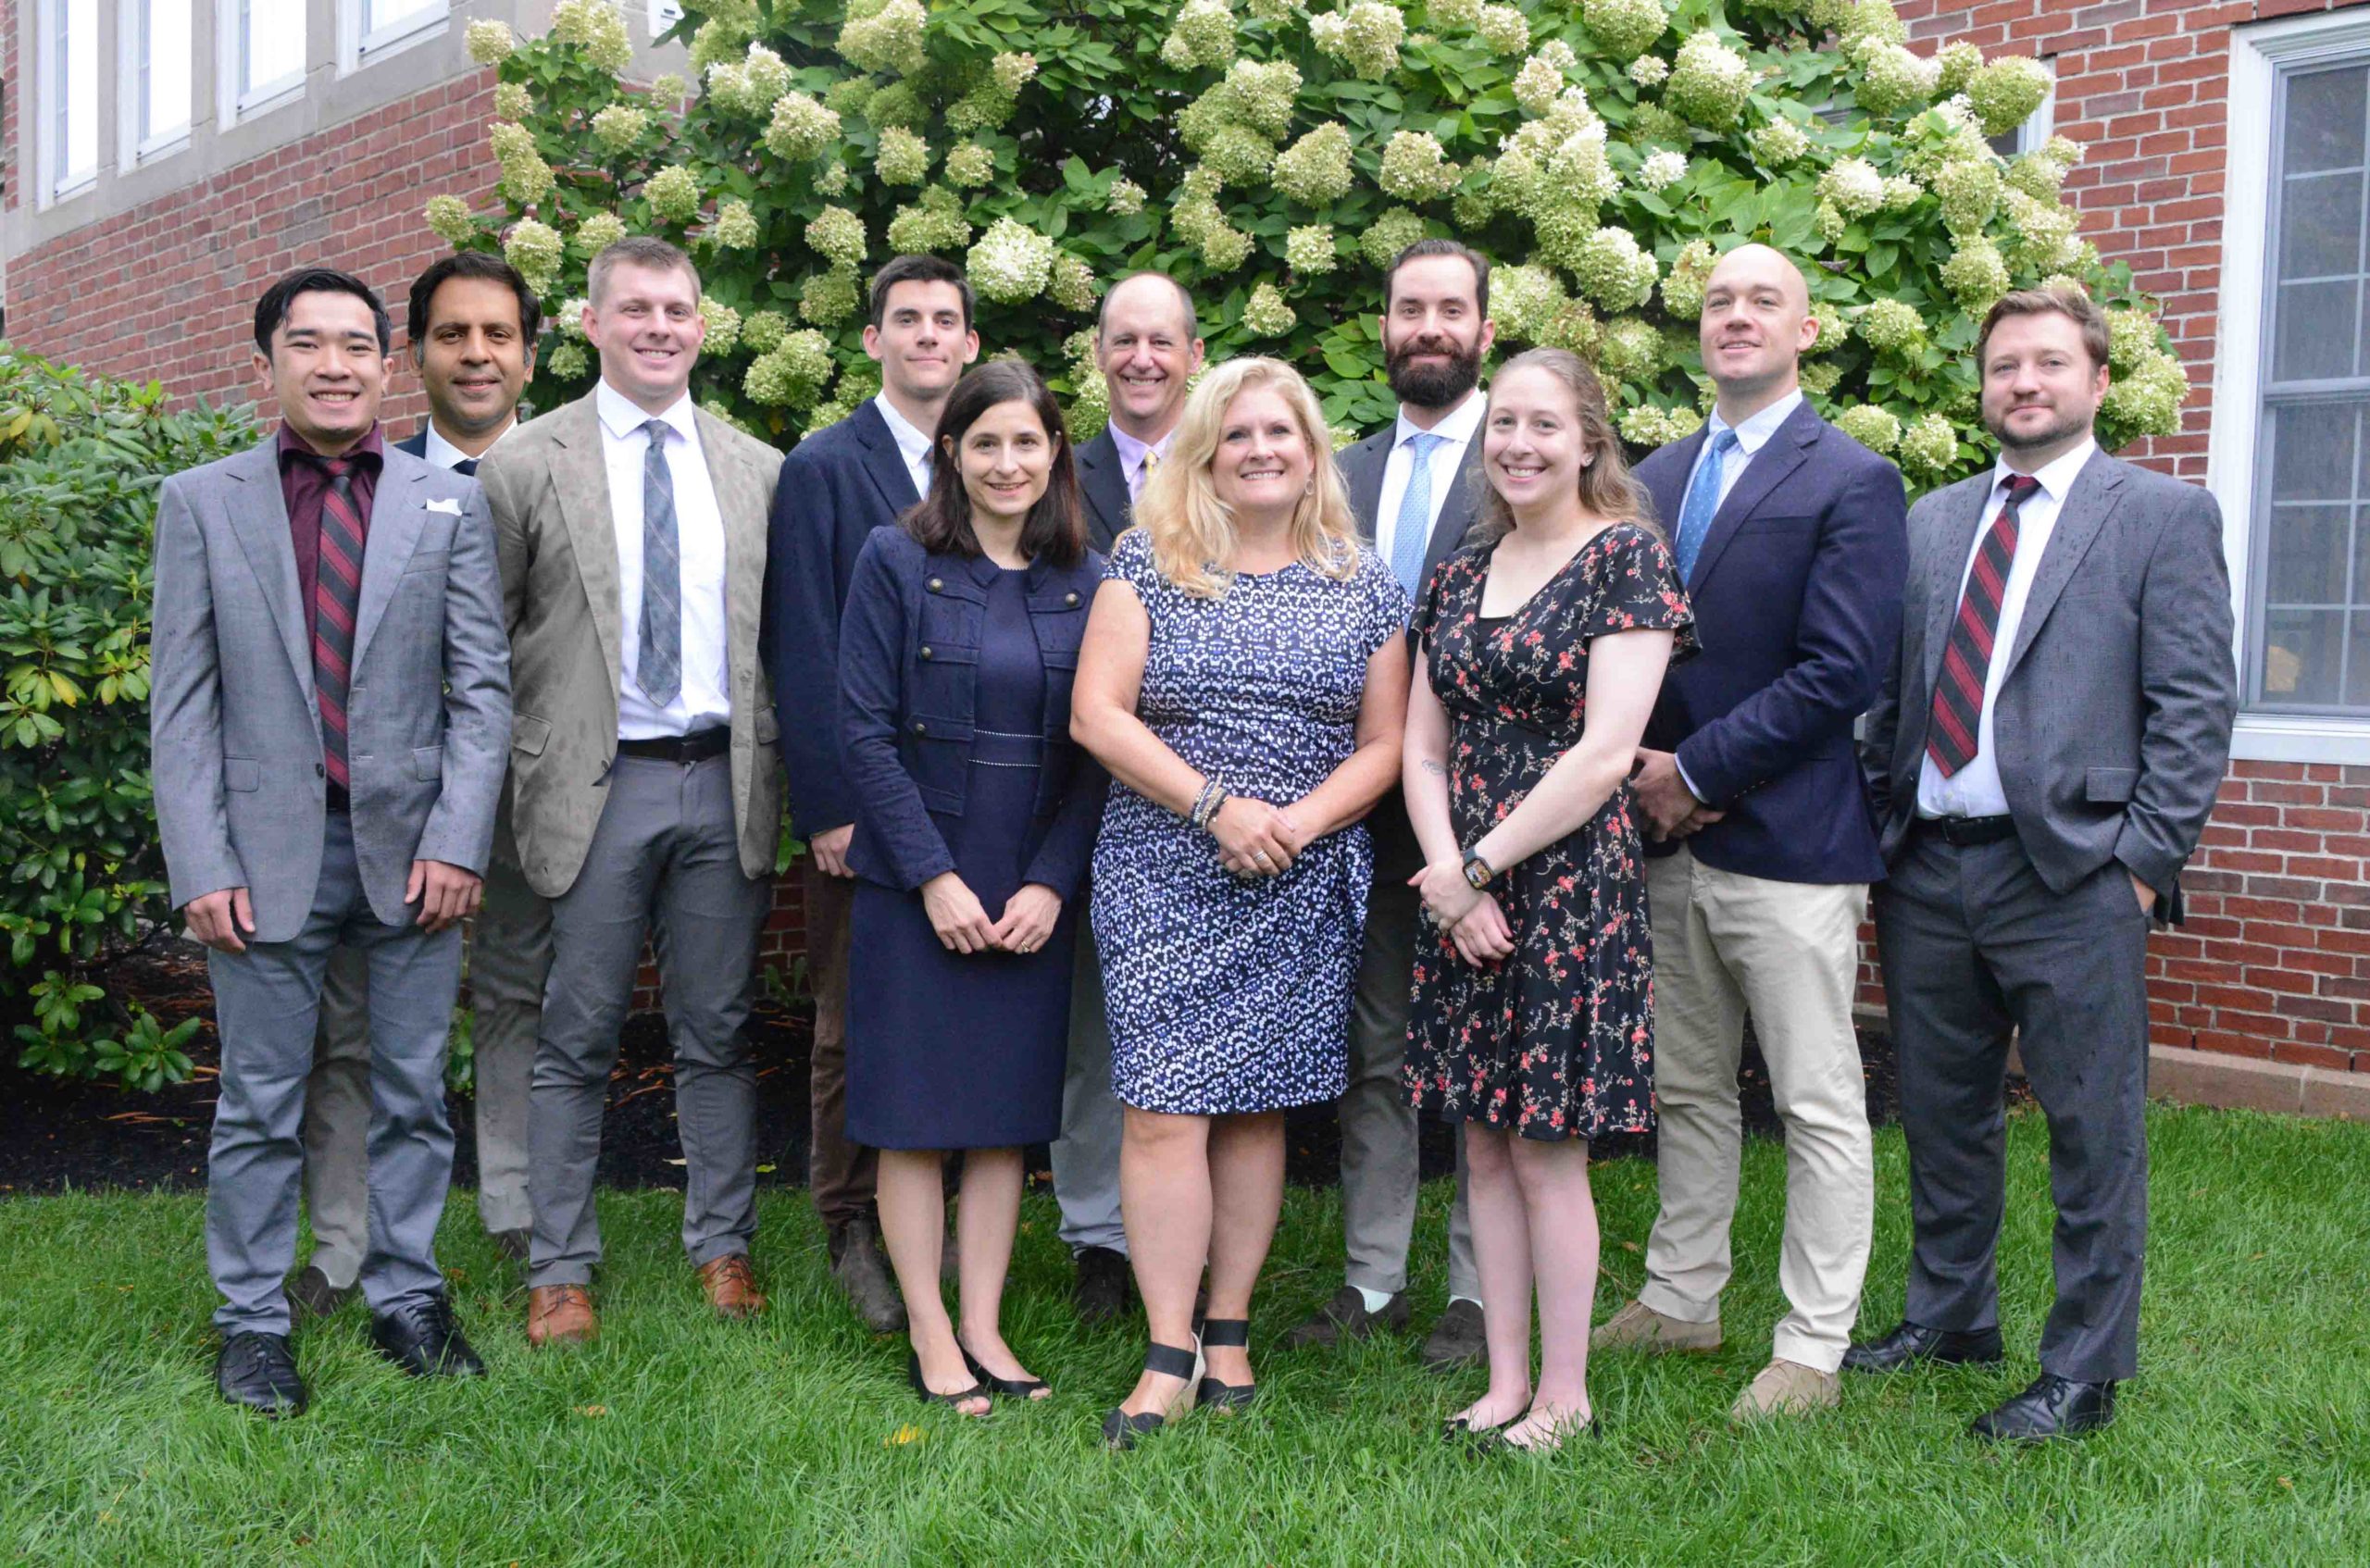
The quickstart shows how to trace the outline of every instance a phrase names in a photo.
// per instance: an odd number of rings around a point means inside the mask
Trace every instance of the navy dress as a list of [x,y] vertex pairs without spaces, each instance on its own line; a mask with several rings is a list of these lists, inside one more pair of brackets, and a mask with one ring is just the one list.
[[[1346,1089],[1348,1018],[1374,864],[1367,828],[1357,823],[1311,843],[1282,876],[1241,880],[1224,869],[1211,835],[1114,781],[1093,861],[1092,927],[1103,962],[1116,1095],[1127,1105],[1161,1113],[1205,1115],[1258,1113],[1337,1099]],[[1377,556],[1364,549],[1347,579],[1332,579],[1300,562],[1264,575],[1238,576],[1217,599],[1191,598],[1158,573],[1145,529],[1135,529],[1116,544],[1107,572],[1135,588],[1152,623],[1137,714],[1183,760],[1242,795],[1286,806],[1316,788],[1352,753],[1369,657],[1407,626],[1406,595]]]
[[[993,921],[1026,881],[1045,881],[1066,899],[1053,935],[1034,952],[955,953],[940,943],[916,886],[861,863],[852,912],[845,1128],[854,1143],[884,1149],[1001,1148],[1051,1141],[1059,1132],[1076,922],[1075,880],[1047,870],[1046,839],[1075,825],[1043,810],[1048,725],[1057,716],[1066,728],[1066,688],[1077,644],[1048,650],[1030,614],[1029,572],[966,562],[952,568],[986,580],[976,649],[926,645],[921,655],[942,665],[954,655],[976,653],[976,693],[959,812],[930,811],[953,865]],[[1048,707],[1048,654],[1062,660],[1059,716]],[[1101,771],[1086,765],[1068,788],[1100,795]],[[859,800],[860,836],[872,802]]]

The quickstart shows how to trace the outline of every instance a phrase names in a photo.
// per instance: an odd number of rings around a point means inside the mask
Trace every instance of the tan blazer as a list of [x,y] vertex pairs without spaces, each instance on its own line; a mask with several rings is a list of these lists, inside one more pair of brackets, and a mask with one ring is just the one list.
[[[618,556],[595,399],[589,395],[517,428],[489,453],[477,475],[491,504],[511,647],[515,715],[505,806],[526,879],[538,895],[556,898],[573,886],[606,799],[605,783],[617,755],[622,639]],[[703,411],[694,415],[725,532],[732,783],[742,867],[750,877],[770,877],[775,867],[781,798],[775,710],[758,649],[768,516],[781,454]]]

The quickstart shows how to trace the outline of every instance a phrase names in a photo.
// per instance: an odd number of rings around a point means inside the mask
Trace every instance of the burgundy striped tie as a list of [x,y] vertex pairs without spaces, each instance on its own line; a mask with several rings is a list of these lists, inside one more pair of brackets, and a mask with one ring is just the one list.
[[1948,641],[1930,716],[1927,751],[1943,778],[1952,776],[1975,757],[1986,683],[2006,586],[2018,543],[2020,504],[2039,488],[2038,479],[2016,474],[2005,480],[2006,499],[1974,558]]
[[351,787],[347,758],[347,699],[366,534],[351,492],[351,463],[342,458],[323,462],[331,482],[323,499],[319,529],[313,647],[318,701],[323,728],[326,770],[331,783],[342,790]]

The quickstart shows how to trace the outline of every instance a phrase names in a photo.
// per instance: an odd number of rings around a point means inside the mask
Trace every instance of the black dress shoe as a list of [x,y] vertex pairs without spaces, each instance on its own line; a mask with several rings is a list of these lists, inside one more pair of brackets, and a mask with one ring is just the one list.
[[236,1332],[225,1338],[217,1362],[218,1391],[226,1401],[272,1419],[304,1413],[309,1395],[298,1372],[288,1336],[260,1332]]
[[1345,1284],[1307,1319],[1288,1333],[1284,1342],[1289,1348],[1332,1347],[1345,1340],[1367,1338],[1379,1330],[1402,1331],[1407,1326],[1411,1308],[1404,1291],[1391,1295],[1379,1311],[1368,1311],[1362,1291]]
[[2080,1435],[2104,1427],[2114,1418],[2115,1382],[2082,1382],[2043,1373],[2025,1390],[1974,1421],[1971,1429],[1976,1436],[1993,1440],[2030,1442]]
[[284,1293],[293,1312],[300,1317],[324,1318],[336,1312],[357,1295],[359,1286],[333,1287],[318,1264],[309,1264],[284,1286]]
[[1445,1371],[1484,1364],[1488,1356],[1482,1309],[1478,1303],[1461,1299],[1451,1301],[1435,1324],[1420,1352],[1424,1364],[1435,1370]]
[[440,1295],[405,1302],[372,1319],[371,1340],[382,1355],[412,1377],[484,1375],[485,1366],[464,1337],[446,1297]]
[[1953,1364],[1991,1364],[2004,1359],[1999,1328],[1963,1331],[1931,1328],[1904,1320],[1890,1333],[1876,1340],[1848,1347],[1842,1361],[1844,1370],[1887,1374],[1920,1363]]
[[1080,1322],[1091,1325],[1113,1322],[1125,1313],[1130,1270],[1128,1256],[1113,1249],[1091,1246],[1080,1249],[1075,1256],[1074,1310]]

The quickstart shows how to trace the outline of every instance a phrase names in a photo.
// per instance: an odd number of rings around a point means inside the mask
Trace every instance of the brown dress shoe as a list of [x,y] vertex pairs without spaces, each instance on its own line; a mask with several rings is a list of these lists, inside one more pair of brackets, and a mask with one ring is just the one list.
[[532,1288],[528,1296],[528,1337],[530,1348],[589,1343],[598,1337],[598,1321],[589,1288],[579,1283]]
[[730,1253],[712,1260],[696,1270],[697,1276],[718,1317],[730,1319],[748,1318],[765,1311],[767,1299],[757,1289],[750,1259],[746,1253]]

